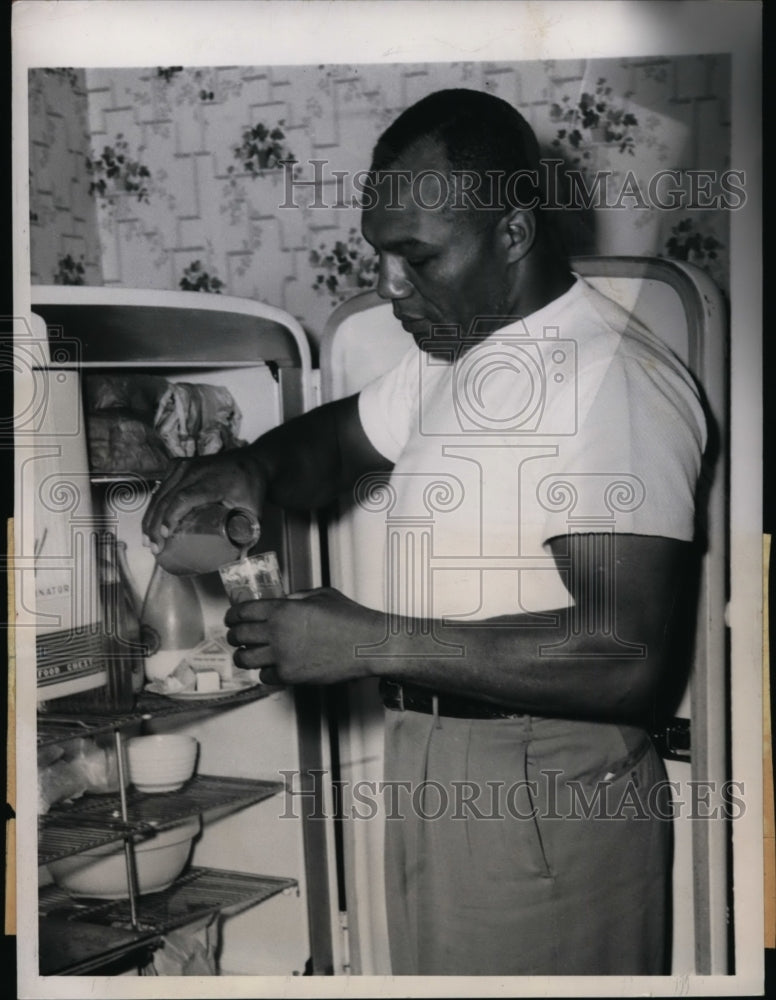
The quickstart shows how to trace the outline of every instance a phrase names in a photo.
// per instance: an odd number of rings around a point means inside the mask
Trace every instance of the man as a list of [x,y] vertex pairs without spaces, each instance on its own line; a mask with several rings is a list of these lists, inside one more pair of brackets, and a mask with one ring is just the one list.
[[[670,832],[660,788],[662,765],[646,734],[668,668],[672,617],[694,524],[694,493],[705,436],[703,416],[691,378],[652,334],[570,272],[534,195],[540,194],[538,146],[529,126],[511,106],[490,95],[461,90],[434,93],[403,113],[376,144],[361,226],[380,257],[378,290],[416,343],[396,368],[352,397],[326,405],[267,433],[248,448],[177,466],[145,515],[144,529],[157,548],[185,512],[215,498],[260,512],[265,499],[290,508],[320,507],[375,472],[389,473],[394,526],[423,515],[432,522],[431,554],[386,545],[384,603],[377,609],[362,606],[327,588],[298,599],[244,603],[226,614],[238,667],[257,668],[266,682],[323,684],[379,675],[386,708],[385,778],[422,791],[404,820],[386,823],[386,883],[392,965],[394,974],[658,974],[665,969]],[[455,805],[438,818],[422,796],[433,790]]]

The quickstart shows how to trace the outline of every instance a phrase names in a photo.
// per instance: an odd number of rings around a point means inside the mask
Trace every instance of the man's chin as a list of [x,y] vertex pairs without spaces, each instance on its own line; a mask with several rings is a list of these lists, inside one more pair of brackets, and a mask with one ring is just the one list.
[[451,322],[445,323],[421,318],[419,319],[404,319],[400,321],[402,326],[406,332],[410,333],[419,349],[429,355],[445,360],[451,360],[451,348],[456,352],[467,349],[477,341],[469,341],[461,337],[460,327]]
[[[401,321],[402,328],[410,334],[418,347],[426,353],[431,354],[436,354],[441,351],[441,344],[438,345],[438,351],[434,350],[435,344],[435,340],[440,340],[434,336],[434,325],[429,320],[420,318],[414,320],[406,319]],[[448,351],[449,349],[449,337],[448,339]]]
[[419,318],[415,319],[409,318],[401,318],[400,322],[404,330],[413,335],[416,339],[419,337],[428,337],[430,326],[429,321],[424,318]]
[[442,361],[450,362],[456,353],[455,344],[451,345],[450,341],[443,344],[436,340],[427,336],[414,338],[417,346],[424,354],[438,359]]

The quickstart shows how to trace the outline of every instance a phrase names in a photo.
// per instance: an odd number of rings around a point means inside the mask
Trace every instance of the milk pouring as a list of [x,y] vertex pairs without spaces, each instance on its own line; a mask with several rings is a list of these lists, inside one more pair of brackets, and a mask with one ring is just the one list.
[[178,576],[208,573],[217,570],[219,566],[242,557],[258,541],[260,530],[258,519],[251,511],[243,508],[232,508],[220,503],[212,503],[192,510],[181,520],[167,539],[156,557],[157,564],[167,572]]

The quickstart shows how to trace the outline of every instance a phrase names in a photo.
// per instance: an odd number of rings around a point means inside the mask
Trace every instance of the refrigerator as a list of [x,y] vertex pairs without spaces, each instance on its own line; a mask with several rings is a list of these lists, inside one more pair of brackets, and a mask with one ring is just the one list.
[[[291,316],[271,307],[218,295],[94,288],[34,287],[30,333],[30,369],[39,392],[29,409],[36,414],[29,455],[19,454],[21,502],[17,519],[20,605],[35,629],[37,649],[37,746],[65,745],[78,730],[63,721],[60,698],[87,694],[102,683],[94,538],[108,530],[124,543],[130,575],[140,596],[147,591],[155,561],[142,539],[141,522],[155,479],[139,474],[97,472],[90,462],[87,391],[92,376],[122,377],[143,374],[163,377],[168,384],[211,385],[228,391],[240,415],[238,434],[245,441],[317,404],[317,389],[306,335]],[[217,906],[219,887],[209,888],[218,925],[207,968],[225,975],[327,975],[345,966],[330,793],[330,741],[323,691],[258,689],[211,703],[152,702],[143,691],[135,709],[113,724],[98,712],[86,718],[93,730],[119,730],[125,736],[173,732],[195,736],[199,744],[197,774],[237,790],[240,807],[204,798],[202,833],[195,839],[188,870],[225,872],[223,906]],[[44,974],[101,974],[100,949],[116,958],[107,924],[130,923],[123,913],[85,912],[82,902],[63,901],[52,883],[51,866],[76,849],[62,836],[87,838],[74,847],[88,847],[97,807],[86,794],[73,802],[75,813],[53,810],[41,818],[38,859],[55,859],[38,867],[41,902],[40,970]],[[268,510],[262,523],[261,548],[278,553],[287,592],[312,587],[322,582],[317,518]],[[229,603],[217,573],[192,577],[204,618],[205,638],[193,653],[210,658],[225,678],[233,670],[223,617]],[[140,929],[154,929],[157,944],[179,928],[187,907],[200,919],[208,903],[198,898],[174,900],[161,922],[144,908],[152,896],[137,899]],[[233,905],[243,891],[235,881],[244,875],[245,888],[264,878],[274,891],[258,905]],[[97,941],[66,962],[61,950],[86,928]],[[52,578],[60,603],[33,597]],[[266,797],[243,786],[253,780],[277,790]],[[94,648],[78,656],[85,624]],[[25,512],[35,497],[34,520]],[[68,921],[61,934],[55,932],[61,919]],[[244,806],[243,791],[256,800]],[[85,827],[73,829],[81,816]]]
[[[144,721],[151,731],[184,731],[196,736],[201,746],[200,768],[210,775],[281,782],[279,794],[205,824],[191,862],[288,879],[293,887],[221,920],[218,970],[220,975],[377,975],[390,973],[382,876],[382,824],[353,821],[350,794],[359,781],[379,782],[382,772],[382,709],[375,682],[367,681],[323,689],[282,690],[217,712]],[[83,381],[91,372],[161,374],[173,382],[217,384],[229,389],[242,415],[240,436],[247,440],[319,403],[354,393],[400,358],[412,340],[374,292],[363,293],[335,310],[326,327],[319,369],[313,369],[306,334],[292,316],[264,304],[214,294],[109,288],[33,286],[31,339],[36,345],[34,369],[44,397],[72,413],[73,435],[42,470],[31,463],[29,495],[81,476],[83,505],[75,510],[37,513],[60,529],[60,570],[93,580],[88,548],[72,543],[90,524],[109,524],[126,546],[131,570],[141,592],[148,586],[154,559],[142,544],[140,522],[151,485],[103,480],[90,474],[84,432]],[[715,442],[703,471],[697,548],[699,573],[687,619],[686,686],[675,693],[673,721],[655,736],[681,796],[693,782],[730,779],[726,634],[727,556],[725,445],[727,432],[726,335],[722,298],[704,273],[691,266],[656,259],[616,257],[575,259],[573,269],[663,333],[700,383]],[[382,585],[373,555],[393,529],[389,511],[380,527],[348,496],[333,509],[304,516],[268,510],[259,547],[278,551],[287,589],[297,590],[329,583],[365,605],[380,606]],[[696,823],[681,816],[675,821],[673,974],[730,972],[730,823]],[[218,638],[227,604],[216,579],[209,575],[196,580],[210,638]],[[42,677],[37,684],[43,717],[71,687]],[[57,442],[55,408],[43,407],[50,421],[39,441]],[[54,625],[35,619],[39,631],[73,628],[69,610]]]

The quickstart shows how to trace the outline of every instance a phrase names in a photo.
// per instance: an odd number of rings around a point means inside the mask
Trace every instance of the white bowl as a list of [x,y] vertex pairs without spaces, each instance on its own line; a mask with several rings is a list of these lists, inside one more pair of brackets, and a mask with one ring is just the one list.
[[162,793],[176,790],[188,781],[194,772],[199,744],[195,738],[179,734],[158,734],[149,736],[136,737],[128,741],[127,752],[130,779],[139,791],[150,793]]
[[[74,896],[80,896],[109,899],[128,898],[128,888],[124,846],[120,843],[105,845],[50,863],[49,870],[56,884]],[[135,844],[135,858],[139,893],[143,894],[161,891],[171,885],[184,868],[189,858],[193,839],[199,831],[200,823],[199,817],[194,817],[171,829],[159,833],[145,841]]]

